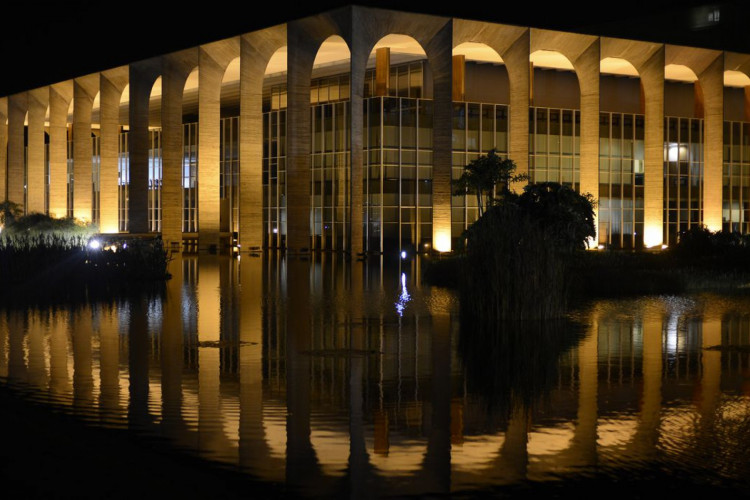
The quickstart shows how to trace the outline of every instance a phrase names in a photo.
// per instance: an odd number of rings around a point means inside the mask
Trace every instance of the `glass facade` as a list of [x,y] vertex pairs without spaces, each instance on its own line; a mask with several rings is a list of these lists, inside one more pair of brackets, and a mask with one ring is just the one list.
[[182,177],[183,187],[183,217],[182,232],[191,233],[197,232],[198,224],[197,212],[198,194],[197,178],[198,162],[198,123],[183,123],[183,173]]
[[128,135],[127,131],[121,131],[119,135],[118,158],[118,223],[119,231],[123,232],[128,231],[128,214],[130,174],[129,163]]
[[263,221],[265,229],[265,237],[264,246],[272,248],[280,248],[284,246],[286,233],[286,115],[286,109],[274,109],[263,114],[263,155],[262,178],[264,198],[263,203]]
[[161,201],[162,171],[162,159],[161,130],[157,129],[149,130],[148,174],[148,226],[150,232],[161,232],[161,209],[162,205]]
[[644,222],[644,175],[645,149],[644,145],[645,119],[643,115],[616,113],[600,113],[599,132],[599,218],[599,243],[616,248],[639,248],[643,247]]
[[580,151],[580,110],[531,107],[529,125],[529,173],[531,182],[556,182],[569,186],[575,190],[579,191]]
[[665,117],[664,122],[664,237],[664,243],[668,245],[676,242],[678,233],[703,223],[702,207],[703,201],[703,120],[694,118]]
[[96,133],[92,133],[92,186],[92,220],[94,224],[100,224],[100,177],[101,166],[100,145],[100,136]]
[[[508,106],[504,105],[486,104],[463,102],[454,102],[453,107],[452,160],[452,179],[456,180],[462,176],[465,166],[483,154],[487,154],[490,150],[495,149],[499,157],[506,158],[508,154]],[[451,204],[452,238],[455,243],[466,229],[478,218],[478,210],[476,196],[472,194],[466,195],[453,195]]]
[[750,232],[750,123],[725,121],[724,125],[723,170],[723,191],[722,224],[722,230],[740,232],[745,234]]

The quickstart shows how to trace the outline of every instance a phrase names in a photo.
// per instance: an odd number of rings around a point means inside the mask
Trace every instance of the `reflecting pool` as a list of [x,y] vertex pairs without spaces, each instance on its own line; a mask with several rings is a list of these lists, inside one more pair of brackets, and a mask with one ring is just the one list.
[[0,382],[30,399],[71,414],[91,424],[159,438],[158,443],[218,463],[259,480],[280,484],[289,494],[354,497],[492,492],[596,479],[689,481],[750,491],[750,295],[659,296],[588,302],[573,310],[569,321],[538,325],[483,325],[475,318],[463,318],[453,292],[421,284],[421,261],[348,262],[334,256],[311,258],[184,256],[170,262],[172,276],[163,293],[105,302],[5,310],[0,315]]

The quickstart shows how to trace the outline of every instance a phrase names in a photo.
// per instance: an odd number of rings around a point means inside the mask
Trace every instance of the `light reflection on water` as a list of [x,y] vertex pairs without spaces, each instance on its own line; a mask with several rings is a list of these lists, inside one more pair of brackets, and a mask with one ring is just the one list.
[[653,468],[692,472],[709,484],[728,480],[747,487],[750,453],[745,445],[750,437],[750,298],[706,295],[597,301],[571,314],[581,326],[570,336],[564,326],[548,326],[540,330],[499,329],[509,340],[472,345],[458,336],[480,335],[464,322],[462,331],[457,301],[449,291],[420,285],[421,263],[349,263],[329,257],[312,261],[263,258],[184,257],[173,262],[166,297],[0,314],[0,376],[30,398],[53,404],[96,424],[165,438],[171,445],[313,495],[424,494],[479,489],[528,481],[564,480],[596,472],[638,475]]

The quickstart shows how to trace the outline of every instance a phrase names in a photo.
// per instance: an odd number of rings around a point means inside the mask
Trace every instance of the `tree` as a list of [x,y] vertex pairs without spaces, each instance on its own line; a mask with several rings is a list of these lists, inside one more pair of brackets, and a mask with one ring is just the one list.
[[469,193],[475,193],[480,217],[484,214],[485,210],[494,204],[498,200],[505,198],[511,194],[510,187],[511,183],[528,180],[528,176],[524,174],[515,174],[516,165],[513,160],[501,158],[494,149],[489,151],[487,155],[483,155],[472,161],[464,167],[464,171],[461,177],[453,181],[455,195],[465,195]]
[[0,205],[0,227],[7,226],[11,226],[19,216],[23,215],[20,205],[8,200],[4,200]]

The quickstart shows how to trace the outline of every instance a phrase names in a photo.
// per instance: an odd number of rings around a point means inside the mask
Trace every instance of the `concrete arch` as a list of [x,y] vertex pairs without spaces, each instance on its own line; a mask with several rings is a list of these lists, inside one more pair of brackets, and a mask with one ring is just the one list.
[[198,99],[199,110],[198,117],[198,157],[199,161],[198,176],[198,215],[199,249],[208,250],[219,247],[221,226],[220,191],[219,183],[220,179],[220,116],[221,82],[227,67],[231,61],[240,55],[240,37],[235,37],[199,47],[199,76]]
[[725,54],[724,83],[724,87],[744,87],[744,103],[743,116],[745,121],[750,121],[750,55],[727,52]]
[[129,78],[127,66],[101,72],[99,85],[100,99],[99,115],[100,129],[100,172],[99,176],[100,194],[99,228],[101,233],[119,233],[119,192],[118,188],[119,180],[119,144],[120,122],[120,107]]
[[49,126],[49,173],[50,177],[49,200],[49,215],[58,218],[67,217],[68,213],[67,184],[67,165],[68,117],[73,97],[73,81],[69,81],[58,83],[49,87],[49,107],[50,111]]
[[660,246],[663,242],[663,137],[665,59],[665,47],[661,44],[610,38],[601,38],[601,59],[616,58],[624,60],[631,64],[640,77],[643,97],[643,110],[645,117],[645,145],[644,196],[644,246],[649,247]]
[[[599,81],[600,77],[599,72],[601,57],[600,38],[593,36],[558,32],[549,30],[531,29],[530,53],[540,50],[549,50],[559,52],[571,62],[578,79],[580,94],[581,129],[580,140],[580,192],[592,194],[596,200],[599,196]],[[598,233],[598,223],[595,219],[595,225]]]
[[704,165],[703,188],[703,224],[712,231],[722,230],[722,205],[723,189],[722,182],[723,160],[724,81],[725,60],[724,53],[713,50],[667,45],[665,49],[665,62],[667,66],[674,64],[683,65],[690,69],[697,76],[696,87],[696,112],[702,111],[704,122]]
[[[453,46],[456,47],[465,42],[483,43],[500,55],[507,69],[509,81],[509,120],[511,125],[509,129],[509,155],[516,163],[518,172],[527,174],[529,150],[528,145],[530,89],[530,30],[526,28],[458,19],[453,19]],[[515,189],[520,189],[523,185],[518,185]]]
[[185,109],[185,90],[194,84],[187,83],[197,79],[196,68],[198,68],[200,55],[197,48],[166,55],[161,58],[161,125],[162,171],[161,200],[162,220],[161,227],[162,237],[170,251],[181,251],[182,243],[183,211],[183,116]]
[[263,224],[263,206],[262,157],[263,151],[262,106],[263,81],[277,52],[283,63],[277,67],[286,71],[287,53],[281,50],[287,46],[287,31],[286,24],[244,35],[240,38],[240,130],[239,243],[243,249],[258,250],[263,246],[264,231]]
[[39,88],[28,92],[28,110],[26,183],[26,213],[45,213],[46,186],[45,163],[45,118],[49,104],[49,88]]
[[94,74],[74,79],[73,155],[74,159],[74,185],[73,214],[74,218],[83,222],[92,222],[93,215],[92,180],[92,174],[93,164],[92,160],[91,137],[93,102],[95,97],[99,90],[99,74]]

